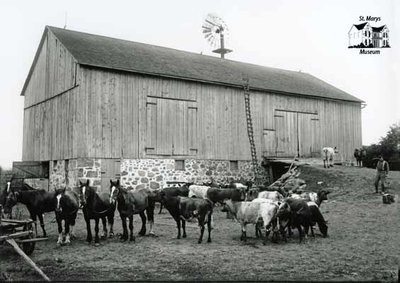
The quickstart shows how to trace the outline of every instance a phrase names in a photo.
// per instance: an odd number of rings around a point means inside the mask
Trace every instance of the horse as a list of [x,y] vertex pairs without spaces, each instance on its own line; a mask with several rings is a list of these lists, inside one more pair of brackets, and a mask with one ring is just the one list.
[[127,221],[127,217],[129,220],[129,226],[130,232],[129,241],[135,241],[135,237],[133,234],[133,214],[139,214],[142,221],[142,227],[138,234],[142,236],[146,235],[146,217],[145,212],[146,212],[150,225],[150,230],[149,234],[155,236],[153,230],[155,201],[157,197],[157,192],[145,188],[137,190],[129,190],[121,186],[118,179],[115,183],[110,179],[111,185],[110,203],[114,203],[117,202],[117,208],[122,221],[123,233],[120,238],[120,240],[124,241],[128,240]]
[[[22,186],[16,186],[12,184],[13,176],[12,179],[6,183],[6,185],[4,189],[0,189],[0,205],[4,206],[2,207],[4,208],[6,201],[7,196],[10,191],[13,190],[14,192],[19,191],[24,191],[35,190],[34,188],[25,183],[22,184]],[[6,216],[10,219],[12,219],[12,209],[7,213],[8,215]],[[0,211],[0,214],[3,215],[3,211]]]
[[15,191],[11,188],[7,194],[6,201],[4,207],[4,212],[7,214],[11,213],[12,207],[16,205],[18,202],[24,204],[27,208],[30,214],[30,218],[34,221],[35,227],[35,232],[37,236],[37,218],[39,218],[40,224],[43,231],[43,237],[47,236],[43,219],[43,213],[47,212],[51,212],[55,210],[56,206],[56,191],[50,192],[43,190],[37,190],[26,184],[24,184],[24,190]]
[[[80,185],[79,190],[79,197],[85,220],[86,224],[87,232],[87,237],[86,241],[91,244],[92,240],[92,236],[90,222],[91,218],[95,220],[95,245],[98,246],[99,244],[99,220],[102,220],[104,236],[103,234],[100,238],[106,238],[108,233],[107,228],[107,224],[106,217],[110,228],[109,238],[113,237],[114,233],[113,232],[114,216],[116,208],[115,203],[110,203],[111,186],[109,192],[105,192],[98,194],[95,187],[89,187],[89,180],[85,183],[79,182]],[[112,186],[111,179],[110,181]]]
[[[56,204],[55,213],[59,236],[58,235],[57,245],[70,244],[70,238],[72,234],[76,219],[79,208],[79,196],[75,192],[71,190],[67,190],[65,189],[55,190],[56,198]],[[62,230],[63,232],[62,225],[62,220],[64,220],[65,233],[65,239],[64,241]]]

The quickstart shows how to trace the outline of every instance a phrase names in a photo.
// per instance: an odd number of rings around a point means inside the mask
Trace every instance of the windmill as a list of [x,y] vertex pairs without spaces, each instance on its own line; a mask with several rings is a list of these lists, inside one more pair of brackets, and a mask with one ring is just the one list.
[[228,34],[228,28],[225,22],[219,17],[214,14],[208,14],[206,17],[202,26],[202,31],[205,37],[210,44],[214,47],[218,47],[218,38],[220,43],[219,48],[212,51],[221,55],[221,58],[224,58],[226,53],[233,52],[229,49],[226,49],[224,44],[225,38]]

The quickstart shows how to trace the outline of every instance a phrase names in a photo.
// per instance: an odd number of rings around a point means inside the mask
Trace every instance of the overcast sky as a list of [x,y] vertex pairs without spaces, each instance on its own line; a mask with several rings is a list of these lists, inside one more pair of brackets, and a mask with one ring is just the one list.
[[[150,1],[82,1],[71,0],[65,1],[14,1],[0,1],[0,28],[2,40],[0,47],[0,167],[11,167],[12,161],[22,160],[23,99],[20,93],[46,25],[64,27],[67,17],[67,29],[91,33],[211,55],[215,56],[212,49],[203,37],[201,30],[202,23],[207,13],[214,13],[223,18],[229,28],[229,40],[227,46],[235,51],[226,58],[261,65],[309,73],[365,101],[368,105],[362,111],[363,145],[375,144],[389,130],[389,126],[400,120],[400,1],[396,0],[344,0],[340,1],[312,0],[300,1],[296,0],[286,1],[267,0],[261,1],[219,1],[213,0],[191,1],[186,0]],[[348,49],[348,32],[353,24],[358,24],[360,16],[380,17],[381,21],[369,24],[373,26],[387,25],[390,31],[389,38],[392,48],[382,49],[380,55],[360,55],[356,49]]]

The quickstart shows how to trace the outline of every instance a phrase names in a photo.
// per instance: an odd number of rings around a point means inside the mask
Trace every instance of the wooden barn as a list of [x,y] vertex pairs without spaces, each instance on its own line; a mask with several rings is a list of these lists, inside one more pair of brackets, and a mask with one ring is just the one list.
[[361,147],[361,100],[307,73],[282,70],[161,47],[47,26],[21,93],[24,97],[23,162],[38,162],[49,165],[50,186],[75,186],[78,179],[90,179],[94,185],[106,187],[110,178],[120,178],[125,185],[134,187],[143,186],[157,188],[172,180],[192,180],[196,181],[236,179],[251,179],[253,175],[251,168],[251,152],[247,128],[244,93],[244,79],[248,79],[250,91],[250,103],[254,140],[258,161],[262,156],[273,157],[320,157],[322,146],[337,146],[343,159],[351,159],[354,148]]

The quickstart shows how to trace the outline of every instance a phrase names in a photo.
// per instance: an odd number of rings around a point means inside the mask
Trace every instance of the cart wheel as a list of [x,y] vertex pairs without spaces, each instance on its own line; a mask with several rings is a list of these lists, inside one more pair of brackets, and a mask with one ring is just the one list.
[[[35,246],[35,242],[29,242],[27,243],[22,243],[22,249],[25,253],[25,254],[29,255],[33,253]],[[32,229],[32,225],[31,223],[27,225],[25,225],[23,230],[25,231],[29,230],[33,231]],[[25,239],[30,239],[34,238],[34,233],[30,233],[28,237]]]

